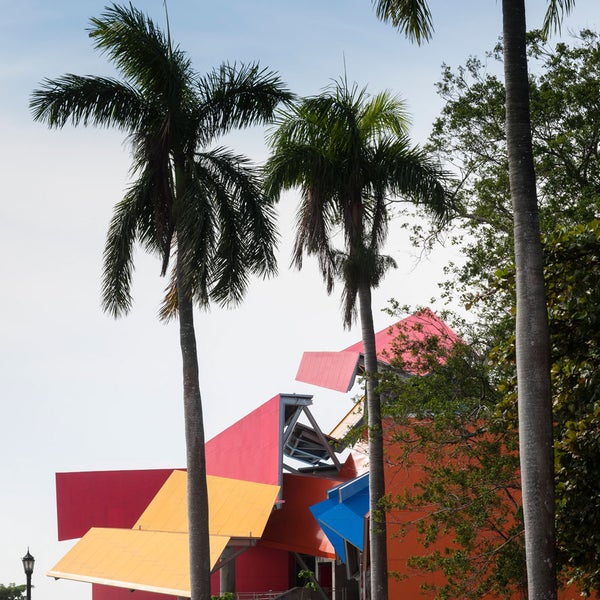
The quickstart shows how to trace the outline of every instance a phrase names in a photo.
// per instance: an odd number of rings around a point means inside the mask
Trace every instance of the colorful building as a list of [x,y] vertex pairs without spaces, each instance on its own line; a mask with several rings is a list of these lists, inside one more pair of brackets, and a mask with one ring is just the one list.
[[[366,597],[368,566],[368,459],[361,441],[348,448],[344,438],[349,429],[361,426],[363,412],[360,404],[341,417],[339,423],[330,433],[323,433],[311,411],[312,395],[278,394],[206,443],[210,516],[209,521],[213,594],[234,590],[240,599],[274,598],[307,582],[300,575],[313,572],[319,585],[315,597],[334,600],[358,600]],[[186,477],[184,469],[56,474],[59,540],[81,538],[47,574],[52,577],[91,582],[93,600],[131,600],[130,591],[136,591],[136,600],[162,600],[156,596],[189,597],[189,567],[187,540]],[[296,379],[346,394],[364,367],[361,342],[339,352],[305,352]],[[402,574],[403,578],[390,578],[390,598],[418,598],[423,584],[441,580],[441,574],[408,573],[407,559],[424,551],[415,534],[398,539],[388,531],[388,571]],[[382,368],[388,368],[399,326],[417,341],[434,334],[450,345],[458,338],[432,311],[424,310],[375,335]],[[420,476],[418,469],[400,470],[387,466],[386,489],[393,495],[414,484]],[[409,352],[403,357],[406,371],[415,375],[414,358]]]

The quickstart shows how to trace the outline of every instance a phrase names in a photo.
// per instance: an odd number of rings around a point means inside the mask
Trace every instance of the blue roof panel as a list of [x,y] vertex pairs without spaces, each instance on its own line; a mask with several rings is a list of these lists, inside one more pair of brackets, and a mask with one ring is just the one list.
[[335,488],[328,492],[328,499],[310,507],[310,509],[343,562],[347,562],[342,541],[346,540],[361,550],[364,550],[364,519],[369,509],[368,473]]

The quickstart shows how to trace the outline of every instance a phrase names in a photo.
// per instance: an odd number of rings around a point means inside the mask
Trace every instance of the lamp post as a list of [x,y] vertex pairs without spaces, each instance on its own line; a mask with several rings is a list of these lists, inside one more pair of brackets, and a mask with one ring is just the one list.
[[27,553],[22,559],[24,569],[26,576],[26,600],[31,600],[31,579],[34,568],[35,559],[30,553],[28,547]]

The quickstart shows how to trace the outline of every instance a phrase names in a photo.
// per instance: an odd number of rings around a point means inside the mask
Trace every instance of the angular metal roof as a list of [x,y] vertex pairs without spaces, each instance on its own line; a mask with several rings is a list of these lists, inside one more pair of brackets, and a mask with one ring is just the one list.
[[344,542],[348,542],[360,550],[364,550],[365,517],[369,510],[369,475],[367,473],[336,487],[328,491],[326,500],[310,507],[311,511],[343,562],[346,562],[346,551]]
[[[189,561],[186,493],[187,474],[182,471],[174,471],[140,517],[132,529],[91,528],[47,574],[53,577],[189,597]],[[237,543],[254,543],[261,538],[279,492],[279,486],[208,476],[210,551],[211,569],[215,566],[224,549],[230,541]]]

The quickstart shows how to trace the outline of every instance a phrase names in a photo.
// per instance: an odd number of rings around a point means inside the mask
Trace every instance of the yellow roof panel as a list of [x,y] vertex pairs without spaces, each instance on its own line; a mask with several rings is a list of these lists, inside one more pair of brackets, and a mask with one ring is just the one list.
[[328,435],[337,439],[343,439],[353,427],[365,416],[364,409],[364,397],[355,404],[342,419],[333,429]]
[[[93,528],[46,574],[49,576],[80,581],[186,597],[190,596],[188,536],[180,533],[100,528]],[[210,535],[211,568],[214,566],[229,540],[226,536]]]
[[181,532],[188,534],[187,512],[187,474],[183,471],[173,471],[151,502],[134,525],[133,529]]
[[[174,471],[144,512],[132,529],[92,528],[46,575],[53,577],[189,597],[189,561],[186,490],[188,477],[184,471]],[[261,538],[279,490],[277,486],[209,476],[207,480],[209,500],[210,564],[213,569],[231,538]]]
[[[263,532],[279,491],[278,486],[213,476],[207,476],[209,503],[209,530],[211,534],[242,538],[260,538]],[[132,528],[136,529],[157,531],[188,532],[186,499],[187,474],[182,471],[174,471]]]

